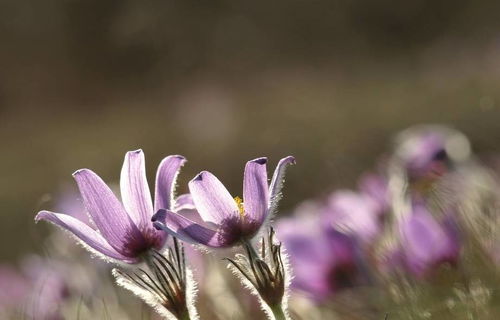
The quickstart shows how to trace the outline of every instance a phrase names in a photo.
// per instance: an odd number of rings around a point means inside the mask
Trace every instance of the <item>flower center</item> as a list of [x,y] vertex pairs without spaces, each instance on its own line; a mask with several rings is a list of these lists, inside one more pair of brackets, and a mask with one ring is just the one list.
[[241,217],[243,218],[245,214],[243,203],[243,200],[239,197],[235,197],[234,199],[237,205],[240,216]]

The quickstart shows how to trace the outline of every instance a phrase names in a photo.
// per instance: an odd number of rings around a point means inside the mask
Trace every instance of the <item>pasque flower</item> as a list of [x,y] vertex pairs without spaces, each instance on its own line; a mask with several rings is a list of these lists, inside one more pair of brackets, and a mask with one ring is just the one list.
[[64,319],[61,307],[65,300],[71,298],[70,284],[64,276],[67,272],[68,266],[58,261],[49,260],[36,256],[29,256],[24,258],[21,266],[15,269],[4,265],[0,265],[0,318],[5,319],[18,319],[22,313],[23,318],[57,320]]
[[155,229],[150,221],[154,212],[162,208],[173,209],[173,193],[177,174],[185,161],[184,157],[175,155],[167,157],[161,162],[157,171],[156,179],[155,200],[153,205],[149,188],[146,178],[144,153],[140,149],[126,154],[121,173],[120,184],[122,204],[111,190],[98,175],[88,169],[77,170],[73,175],[77,183],[84,204],[93,224],[88,223],[66,214],[43,211],[39,212],[35,218],[36,221],[46,220],[70,232],[79,239],[82,244],[93,252],[114,260],[132,264],[140,262],[144,253],[151,249],[161,249],[165,243],[166,237],[165,233]]
[[322,301],[341,290],[358,284],[361,277],[357,259],[357,244],[354,238],[346,234],[330,228],[324,228],[324,223],[318,215],[319,208],[315,206],[308,206],[301,209],[303,214],[297,214],[291,217],[279,220],[276,225],[278,236],[282,241],[289,254],[294,276],[292,282],[292,288],[301,291],[316,301]]
[[383,213],[380,204],[371,197],[361,192],[345,190],[340,190],[331,194],[329,198],[322,217],[326,226],[350,235],[364,243],[370,244],[380,233],[381,229],[381,217]]
[[288,262],[287,257],[282,248],[281,242],[276,241],[274,229],[270,226],[267,237],[263,237],[260,243],[260,250],[256,251],[250,244],[246,243],[245,246],[246,255],[238,254],[235,259],[227,258],[230,263],[229,267],[255,295],[260,298],[261,306],[271,319],[279,320],[282,319],[290,319],[287,313],[288,295],[287,291],[290,283],[290,270],[288,270]]
[[133,272],[126,272],[115,268],[112,272],[116,279],[118,284],[130,291],[139,297],[161,315],[167,319],[192,320],[198,319],[197,311],[194,306],[194,302],[196,293],[195,286],[190,269],[186,267],[184,247],[180,244],[176,238],[172,238],[173,246],[169,247],[164,254],[152,249],[146,262],[148,269],[139,268]]
[[274,210],[279,199],[284,177],[284,172],[287,166],[295,161],[293,157],[289,156],[280,160],[269,186],[267,178],[267,158],[260,158],[247,162],[244,173],[243,190],[243,200],[237,197],[233,198],[221,182],[210,172],[204,171],[198,174],[194,179],[189,182],[189,188],[197,213],[191,214],[189,218],[184,215],[176,213],[167,208],[158,212],[153,219],[155,227],[163,230],[187,242],[198,243],[210,247],[228,247],[248,241],[255,236]]
[[461,133],[453,129],[447,127],[435,125],[423,125],[409,128],[399,134],[396,140],[397,143],[395,152],[397,157],[406,171],[410,182],[419,179],[434,179],[445,174],[453,166],[468,159],[470,155],[470,145],[468,139]]
[[450,214],[441,222],[436,220],[427,209],[423,203],[416,202],[412,206],[412,210],[411,214],[400,221],[401,245],[399,255],[404,268],[419,277],[424,276],[442,263],[448,263],[455,264],[458,259],[460,251],[460,246],[457,227],[454,222],[453,216]]

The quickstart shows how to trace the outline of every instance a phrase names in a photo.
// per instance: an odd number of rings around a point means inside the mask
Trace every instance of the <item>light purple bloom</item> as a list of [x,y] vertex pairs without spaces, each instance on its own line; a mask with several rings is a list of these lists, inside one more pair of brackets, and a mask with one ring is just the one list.
[[65,278],[69,271],[69,266],[56,261],[44,259],[38,256],[29,256],[23,261],[22,266],[23,272],[30,280],[32,286],[27,307],[27,311],[31,318],[35,318],[55,320],[65,319],[62,313],[62,306],[66,299],[70,298],[71,292],[68,281]]
[[22,263],[21,268],[16,269],[6,266],[0,266],[0,317],[8,317],[8,315],[21,314],[30,319],[41,319],[56,320],[63,319],[61,311],[61,306],[65,299],[69,298],[69,289],[67,283],[64,278],[64,267],[57,263],[51,261],[47,261],[36,256],[30,256]]
[[81,221],[95,229],[96,229],[95,224],[89,218],[84,205],[79,197],[79,193],[75,190],[70,191],[66,189],[57,195],[56,201],[53,209],[57,212],[63,212]]
[[197,211],[193,213],[190,217],[167,210],[161,210],[154,216],[155,226],[187,242],[202,244],[209,247],[229,247],[251,239],[256,235],[261,227],[269,218],[279,199],[286,166],[295,162],[294,158],[290,156],[280,160],[269,186],[268,184],[267,173],[267,158],[260,158],[247,162],[244,173],[243,190],[243,201],[238,198],[233,198],[223,184],[210,172],[204,171],[199,174],[189,182],[190,193]]
[[372,199],[378,204],[379,208],[378,210],[380,214],[384,214],[389,210],[390,206],[390,196],[388,183],[387,179],[383,176],[379,174],[373,173],[369,173],[362,176],[358,184],[359,190],[362,193],[368,196]]
[[168,156],[161,162],[156,175],[155,201],[153,205],[149,188],[146,178],[144,153],[140,150],[126,153],[121,173],[120,184],[122,204],[100,177],[89,169],[83,169],[76,171],[73,175],[79,188],[84,204],[93,223],[92,225],[69,215],[47,211],[40,211],[35,218],[36,221],[47,220],[67,230],[77,237],[85,246],[93,251],[104,255],[112,259],[129,263],[137,263],[141,261],[141,256],[151,248],[161,249],[165,243],[166,235],[156,230],[151,223],[151,218],[155,211],[163,208],[170,209],[173,205],[173,194],[176,177],[185,160],[182,156]]
[[409,176],[410,180],[425,178],[433,178],[441,176],[449,170],[451,164],[466,160],[470,154],[470,146],[468,140],[462,133],[447,127],[434,125],[428,126],[416,126],[408,129],[399,134],[397,144],[396,154]]
[[380,219],[382,212],[380,205],[372,198],[362,193],[346,190],[334,192],[330,197],[326,207],[324,210],[323,219],[327,228],[332,228],[355,237],[364,243],[371,243],[380,232],[381,226]]
[[412,211],[411,215],[402,220],[400,224],[401,240],[401,251],[400,255],[406,268],[411,272],[418,276],[423,276],[439,265],[447,262],[453,264],[457,262],[460,251],[460,245],[458,237],[458,231],[451,215],[447,216],[442,223],[439,223],[431,214],[423,204],[418,203],[413,205]]
[[404,154],[406,163],[407,170],[409,171],[411,176],[421,176],[433,169],[435,170],[439,169],[438,164],[446,159],[446,153],[444,145],[445,141],[441,135],[431,133],[427,133],[414,140],[412,148],[406,149],[406,154]]
[[325,230],[320,219],[315,215],[316,211],[314,210],[304,215],[279,220],[276,225],[277,235],[284,245],[288,253],[294,276],[292,280],[292,288],[305,293],[314,300],[321,301],[345,288],[351,287],[359,283],[360,275],[357,260],[357,243],[352,237],[333,229]]
[[[0,265],[0,310],[9,311],[20,308],[27,298],[31,290],[31,285],[29,280],[24,275],[20,274],[17,270],[12,267],[5,265]],[[3,313],[0,311],[0,316]]]

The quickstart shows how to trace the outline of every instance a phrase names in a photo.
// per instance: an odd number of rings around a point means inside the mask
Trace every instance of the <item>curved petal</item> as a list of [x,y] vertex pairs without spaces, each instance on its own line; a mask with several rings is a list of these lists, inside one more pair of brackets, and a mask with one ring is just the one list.
[[269,198],[269,193],[267,181],[267,158],[260,158],[247,162],[245,168],[243,186],[243,202],[245,214],[254,221],[263,222],[267,214]]
[[102,179],[89,169],[81,169],[74,173],[73,175],[77,183],[85,205],[92,219],[100,233],[113,248],[123,254],[130,251],[130,245],[135,247],[144,245],[145,241],[140,231],[128,215],[124,208],[110,189],[102,180]]
[[189,182],[189,189],[200,215],[204,221],[220,224],[227,219],[238,215],[238,208],[236,203],[228,191],[224,186],[214,175],[204,170]]
[[175,199],[175,204],[174,209],[173,211],[177,212],[180,210],[189,210],[196,209],[196,207],[192,198],[191,194],[187,193],[188,194],[183,194],[179,196]]
[[278,203],[281,198],[281,191],[283,187],[286,168],[290,165],[296,163],[294,156],[288,156],[281,159],[278,164],[275,170],[270,184],[269,191],[269,211],[272,215],[276,209]]
[[409,268],[417,274],[421,274],[434,264],[444,261],[449,254],[449,240],[443,228],[425,208],[421,206],[414,206],[412,216],[403,221],[403,225],[401,229],[404,242],[403,243],[406,260]]
[[176,179],[181,167],[183,166],[187,159],[179,155],[173,155],[167,157],[162,160],[158,168],[156,176],[155,198],[155,202],[154,207],[155,212],[161,209],[171,209],[173,201]]
[[379,207],[375,201],[367,195],[348,190],[338,190],[331,195],[322,217],[324,224],[328,228],[332,227],[335,229],[351,235],[367,244],[371,243],[380,233],[380,228],[378,211]]
[[37,222],[41,220],[46,220],[70,232],[74,235],[86,245],[99,252],[109,257],[129,263],[137,262],[135,260],[124,256],[111,247],[101,235],[93,229],[79,220],[69,215],[47,211],[41,211],[36,215],[35,220]]
[[163,230],[173,236],[183,241],[194,244],[200,244],[211,247],[217,248],[227,246],[224,240],[217,231],[207,228],[189,219],[171,211],[163,209],[160,209],[154,216],[152,220],[155,227],[160,230]]
[[153,208],[150,191],[147,181],[145,166],[145,158],[142,150],[135,150],[126,153],[124,162],[122,168],[120,180],[120,186],[122,201],[124,206],[132,220],[139,228],[143,232],[150,228],[150,220],[153,213]]

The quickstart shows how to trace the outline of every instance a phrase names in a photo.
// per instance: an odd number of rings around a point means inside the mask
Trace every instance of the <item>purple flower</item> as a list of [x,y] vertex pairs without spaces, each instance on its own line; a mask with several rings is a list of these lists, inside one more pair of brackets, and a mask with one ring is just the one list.
[[[20,308],[27,298],[31,290],[31,285],[29,280],[24,275],[20,274],[17,270],[12,267],[5,265],[0,265],[0,309],[5,311],[9,310],[11,311],[15,309]],[[4,315],[3,314],[0,310],[0,315]]]
[[210,172],[204,171],[199,174],[189,182],[189,189],[197,211],[188,216],[167,210],[160,210],[153,219],[155,227],[163,230],[187,242],[202,244],[209,247],[229,247],[253,238],[275,209],[279,199],[284,177],[284,172],[287,166],[295,161],[292,156],[281,159],[275,171],[270,185],[268,185],[267,174],[267,158],[260,158],[247,162],[244,173],[243,192],[243,200],[237,197],[233,198],[223,184]]
[[452,163],[460,162],[466,160],[470,154],[470,146],[466,137],[461,133],[455,130],[441,126],[434,126],[416,126],[406,130],[399,134],[397,141],[397,145],[396,154],[403,166],[407,171],[410,180],[414,180],[424,178],[432,179],[443,175],[449,170]]
[[405,267],[411,272],[420,277],[425,275],[434,268],[443,263],[448,263],[455,264],[458,259],[460,248],[458,236],[458,231],[451,215],[446,216],[442,223],[439,223],[431,214],[423,204],[418,203],[413,205],[411,216],[405,218],[400,222],[401,244],[401,253],[399,254],[403,261]]
[[277,236],[281,239],[288,253],[294,276],[292,280],[292,288],[305,293],[314,300],[321,301],[343,289],[359,284],[360,277],[357,259],[357,245],[353,238],[341,232],[331,229],[327,231],[322,226],[322,222],[315,213],[317,209],[313,209],[305,215],[279,220],[276,225]]
[[27,308],[31,318],[35,318],[55,320],[59,320],[64,319],[62,312],[62,306],[65,301],[71,297],[71,291],[69,287],[69,283],[65,277],[70,270],[70,266],[64,264],[57,261],[49,260],[44,259],[38,256],[29,256],[23,261],[22,268],[27,277],[30,279],[32,287]]
[[21,268],[14,269],[7,266],[0,266],[0,317],[11,318],[7,315],[11,315],[23,313],[26,318],[56,320],[63,319],[61,308],[62,303],[69,297],[69,288],[64,276],[66,270],[63,265],[34,256],[30,256],[22,263]]
[[140,150],[126,153],[121,173],[120,184],[123,205],[98,175],[88,169],[80,169],[73,174],[78,186],[85,206],[94,225],[92,225],[69,215],[47,211],[42,211],[37,214],[35,221],[46,220],[55,224],[70,232],[75,236],[88,248],[111,259],[133,264],[141,261],[141,256],[151,248],[161,249],[165,243],[166,235],[156,230],[151,223],[151,218],[154,212],[162,208],[173,209],[173,194],[176,177],[185,160],[182,156],[168,156],[161,162],[156,175],[156,186],[154,207],[146,177],[144,153]]
[[345,191],[337,191],[332,194],[324,211],[323,218],[326,227],[334,229],[350,235],[364,243],[371,243],[380,232],[381,227],[380,218],[383,212],[379,204],[373,198],[362,193],[358,193],[353,191],[343,190]]
[[389,188],[387,179],[383,175],[373,173],[369,173],[362,176],[358,184],[360,192],[368,196],[372,199],[378,204],[379,208],[378,210],[380,214],[383,214],[390,209],[390,199]]

